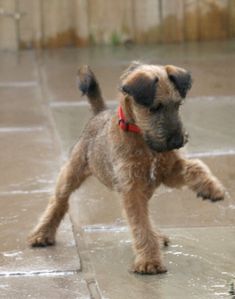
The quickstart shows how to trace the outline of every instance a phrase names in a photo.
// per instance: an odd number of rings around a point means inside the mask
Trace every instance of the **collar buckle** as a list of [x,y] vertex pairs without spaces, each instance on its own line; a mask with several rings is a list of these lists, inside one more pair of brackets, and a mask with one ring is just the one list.
[[121,128],[125,131],[129,131],[129,124],[127,121],[126,123],[124,119],[119,119],[119,122],[118,123]]

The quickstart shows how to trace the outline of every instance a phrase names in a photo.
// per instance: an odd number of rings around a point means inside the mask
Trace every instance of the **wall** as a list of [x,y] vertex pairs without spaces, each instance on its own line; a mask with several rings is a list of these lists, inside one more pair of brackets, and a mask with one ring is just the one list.
[[235,0],[119,0],[0,0],[0,49],[37,48],[44,48],[70,46],[84,46],[90,44],[116,44],[133,42],[142,43],[162,43],[222,39],[227,39],[235,37]]

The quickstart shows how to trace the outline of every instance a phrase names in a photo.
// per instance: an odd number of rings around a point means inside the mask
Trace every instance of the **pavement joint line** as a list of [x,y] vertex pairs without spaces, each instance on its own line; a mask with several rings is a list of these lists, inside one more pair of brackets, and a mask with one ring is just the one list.
[[24,271],[12,272],[8,271],[0,272],[0,277],[23,277],[21,276],[27,277],[44,276],[48,277],[48,276],[52,277],[61,276],[67,276],[77,274],[81,271],[77,270],[64,270],[66,271],[58,270],[40,270],[38,271]]
[[189,153],[186,155],[190,158],[199,157],[213,157],[220,156],[235,155],[235,150],[233,149],[229,150],[219,151],[217,151],[201,152]]
[[227,228],[231,229],[235,229],[235,226],[233,225],[223,225],[219,224],[219,225],[195,226],[174,226],[162,225],[159,227],[157,227],[161,230],[172,231],[172,230],[179,231],[177,230],[181,231],[182,229],[185,230],[201,230],[217,228],[217,229],[220,228],[226,229]]
[[6,88],[10,87],[13,88],[20,88],[35,87],[39,85],[38,81],[21,81],[23,82],[17,81],[14,81],[10,82],[0,82],[0,89],[1,87]]
[[[77,100],[75,101],[58,101],[52,102],[50,103],[50,107],[68,107],[90,107],[90,104],[86,101]],[[117,105],[118,104],[118,100],[110,100],[105,103],[109,106]]]
[[79,229],[79,232],[76,233],[74,224],[70,212],[69,214],[72,225],[76,245],[78,254],[80,258],[81,266],[80,270],[83,278],[86,282],[87,287],[90,294],[90,298],[93,299],[99,299],[103,298],[101,294],[101,291],[98,284],[93,263],[92,264],[90,254],[89,252],[88,245],[85,240],[84,232],[81,226]]
[[35,127],[0,127],[0,133],[13,133],[17,132],[21,133],[21,132],[23,133],[39,131],[42,131],[47,128],[42,126],[39,126]]
[[85,281],[87,282],[87,286],[91,296],[91,299],[101,299],[102,297],[101,292],[98,285],[96,280],[94,279],[90,279],[92,280]]
[[221,95],[217,96],[205,96],[201,95],[203,96],[193,96],[189,97],[184,101],[188,102],[186,101],[191,101],[200,100],[209,101],[209,102],[217,100],[224,101],[224,99],[229,100],[233,100],[234,98],[234,96],[230,95],[224,95],[226,96]]
[[40,190],[34,189],[36,190],[14,190],[4,191],[0,191],[0,196],[10,195],[14,195],[31,194],[35,194],[48,193],[48,194],[52,192],[54,190],[50,189],[38,189]]
[[[86,226],[82,226],[81,229],[85,232],[89,233],[98,232],[96,233],[102,232],[100,233],[107,232],[129,232],[129,228],[128,225],[124,226],[108,225],[88,225]],[[181,226],[162,225],[157,227],[159,228],[157,229],[164,230],[172,230],[193,229],[198,229],[217,228],[230,228],[235,229],[235,226],[231,225],[222,225],[202,226],[189,226],[191,227]],[[234,209],[234,205],[230,208]]]
[[98,224],[96,225],[87,225],[82,227],[83,231],[86,232],[113,232],[125,232],[129,231],[128,226],[112,225],[108,225]]
[[[88,107],[91,105],[86,100],[82,100],[78,98],[72,101],[61,101],[55,100],[52,102],[50,104],[51,107],[77,106]],[[190,97],[185,100],[186,102],[189,101],[202,100],[206,101],[210,101],[219,100],[224,101],[224,99],[228,99],[226,100],[233,99],[233,97],[231,96],[215,96],[217,97],[211,96],[193,96],[195,97]],[[113,99],[112,100],[108,100],[105,102],[109,105],[108,106],[118,105],[116,104],[120,101],[117,99]]]

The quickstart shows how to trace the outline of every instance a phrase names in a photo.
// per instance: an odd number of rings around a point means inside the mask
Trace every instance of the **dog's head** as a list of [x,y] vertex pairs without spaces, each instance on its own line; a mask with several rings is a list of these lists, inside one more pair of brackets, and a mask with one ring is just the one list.
[[126,104],[134,121],[140,128],[144,138],[150,148],[158,152],[168,151],[182,147],[187,141],[187,135],[182,125],[179,113],[179,109],[188,91],[191,87],[192,80],[190,73],[183,69],[171,65],[163,66],[143,64],[134,61],[128,68],[121,77],[121,91],[125,96]]

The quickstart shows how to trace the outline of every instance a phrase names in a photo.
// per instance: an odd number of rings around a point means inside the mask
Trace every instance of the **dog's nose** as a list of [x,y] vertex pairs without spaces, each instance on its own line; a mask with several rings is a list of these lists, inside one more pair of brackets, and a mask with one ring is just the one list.
[[168,144],[168,148],[171,149],[176,149],[181,148],[184,144],[184,136],[182,135],[173,135],[170,139],[169,137]]

